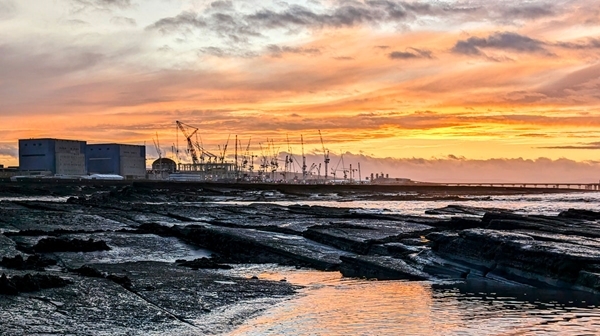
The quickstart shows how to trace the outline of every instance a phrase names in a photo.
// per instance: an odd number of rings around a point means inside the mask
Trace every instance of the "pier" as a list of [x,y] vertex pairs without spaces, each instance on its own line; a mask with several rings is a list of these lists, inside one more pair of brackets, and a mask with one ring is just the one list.
[[563,188],[570,189],[593,190],[600,190],[600,183],[446,183],[442,185],[453,187],[504,187],[527,188],[554,188],[559,189]]

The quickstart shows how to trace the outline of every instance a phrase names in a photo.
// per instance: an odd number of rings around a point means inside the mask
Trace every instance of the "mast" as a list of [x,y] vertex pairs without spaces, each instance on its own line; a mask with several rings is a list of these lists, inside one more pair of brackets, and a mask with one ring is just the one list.
[[328,171],[328,165],[330,161],[329,154],[329,152],[325,149],[323,140],[322,135],[320,130],[318,130],[322,146],[322,147],[324,158],[325,176],[324,175],[325,181],[326,184],[327,182],[328,174],[327,169]]
[[235,138],[235,152],[234,156],[235,160],[235,165],[234,165],[236,181],[239,177],[238,172],[238,138],[236,133]]
[[302,168],[303,182],[305,181],[307,173],[306,157],[304,152],[304,148],[303,135],[301,135],[302,153]]

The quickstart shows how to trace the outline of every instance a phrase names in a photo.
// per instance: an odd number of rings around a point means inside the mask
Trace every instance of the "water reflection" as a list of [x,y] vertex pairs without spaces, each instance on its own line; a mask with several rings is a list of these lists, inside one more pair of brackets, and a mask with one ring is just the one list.
[[586,293],[536,289],[522,286],[510,286],[481,282],[439,284],[430,282],[374,281],[342,278],[340,274],[312,271],[289,271],[261,273],[260,278],[278,280],[284,277],[292,283],[307,286],[300,297],[280,304],[268,310],[261,316],[247,322],[229,335],[459,335],[542,335],[552,334],[567,335],[596,334],[600,329],[600,312],[598,299],[593,295]]

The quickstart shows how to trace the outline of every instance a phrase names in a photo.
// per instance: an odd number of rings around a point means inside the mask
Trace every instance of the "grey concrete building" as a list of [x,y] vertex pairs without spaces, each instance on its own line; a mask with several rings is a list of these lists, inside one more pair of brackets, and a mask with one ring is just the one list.
[[118,144],[99,144],[87,145],[86,152],[88,171],[91,174],[110,174],[119,175],[129,179],[138,179],[146,177],[146,159],[145,146]]
[[28,174],[57,175],[83,175],[87,174],[85,153],[86,145],[85,141],[59,139],[45,138],[40,139],[23,139],[19,140],[19,166],[21,171]]

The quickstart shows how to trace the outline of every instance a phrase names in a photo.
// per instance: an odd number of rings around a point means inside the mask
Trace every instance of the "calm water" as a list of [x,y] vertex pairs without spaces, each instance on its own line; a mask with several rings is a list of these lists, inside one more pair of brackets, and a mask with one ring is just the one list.
[[[289,282],[305,286],[300,296],[271,307],[258,317],[249,320],[228,335],[600,335],[600,297],[587,293],[552,290],[541,290],[523,286],[512,286],[492,282],[450,283],[391,281],[370,281],[342,278],[340,273],[288,269],[274,266],[266,272],[264,264],[236,270],[241,276],[250,276],[258,274],[259,278],[278,280],[285,278]],[[394,213],[421,215],[428,209],[439,208],[451,204],[510,209],[520,213],[553,215],[570,208],[600,210],[600,193],[578,193],[577,194],[500,196],[486,197],[460,202],[453,201],[367,202],[337,202],[333,200],[313,200],[301,202],[275,202],[282,205],[303,204],[358,208],[363,212]]]
[[[537,290],[527,287],[517,287],[488,283],[472,283],[468,284],[395,281],[369,281],[343,278],[336,272],[283,269],[275,267],[269,271],[260,273],[259,278],[278,280],[285,278],[292,283],[307,286],[297,298],[286,301],[270,308],[260,316],[250,320],[228,335],[550,335],[600,335],[600,310],[597,299],[586,293]],[[258,274],[245,269],[240,275]]]
[[[463,201],[449,201],[445,200],[435,201],[430,200],[424,201],[415,200],[411,201],[339,201],[334,198],[324,197],[315,197],[309,200],[301,201],[275,201],[270,203],[286,206],[295,204],[306,205],[313,205],[352,208],[356,208],[363,212],[416,215],[423,215],[425,210],[440,208],[452,204],[476,207],[509,209],[521,214],[536,214],[555,215],[562,211],[570,208],[594,210],[600,210],[600,192],[589,192],[585,193],[554,194],[542,195],[519,195],[497,196],[473,196]],[[221,204],[243,204],[246,202],[228,201]]]

